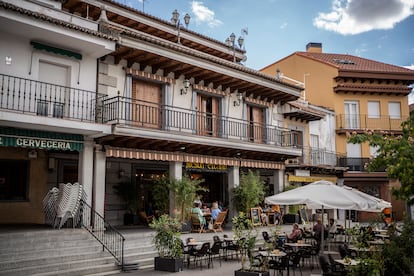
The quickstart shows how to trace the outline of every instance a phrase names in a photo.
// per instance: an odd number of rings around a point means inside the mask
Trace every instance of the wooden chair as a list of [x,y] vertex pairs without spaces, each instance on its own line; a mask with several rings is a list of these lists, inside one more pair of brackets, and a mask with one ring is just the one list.
[[203,230],[203,225],[201,225],[199,217],[197,213],[191,213],[191,232],[195,232],[202,233],[204,229]]
[[227,215],[227,211],[223,211],[219,213],[216,220],[213,225],[213,230],[216,232],[223,232],[223,230],[222,226],[224,222]]
[[153,221],[154,217],[153,215],[147,216],[146,212],[144,211],[139,211],[138,214],[141,219],[142,220],[147,224],[145,225],[149,225]]

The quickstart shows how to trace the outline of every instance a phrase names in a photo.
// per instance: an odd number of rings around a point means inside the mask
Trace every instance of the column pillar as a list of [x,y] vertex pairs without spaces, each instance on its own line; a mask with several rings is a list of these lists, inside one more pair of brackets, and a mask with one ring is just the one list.
[[105,179],[106,173],[106,155],[103,150],[101,145],[96,145],[94,153],[94,165],[93,198],[93,207],[97,213],[104,217],[105,189],[106,177]]
[[239,166],[235,166],[231,168],[230,169],[228,175],[228,185],[229,203],[228,216],[230,220],[236,215],[236,211],[233,202],[233,195],[232,191],[235,187],[239,186],[240,180],[240,168]]
[[86,202],[92,207],[92,197],[93,175],[93,167],[94,145],[94,141],[90,140],[85,140],[83,150],[79,154],[79,165],[78,169],[79,173],[78,176],[79,182],[83,187],[86,194]]
[[[170,180],[181,180],[182,178],[182,162],[177,161],[173,161],[169,163],[169,174]],[[174,210],[176,209],[175,202],[175,197],[174,192],[170,191],[169,192],[169,210],[170,216],[174,216]]]

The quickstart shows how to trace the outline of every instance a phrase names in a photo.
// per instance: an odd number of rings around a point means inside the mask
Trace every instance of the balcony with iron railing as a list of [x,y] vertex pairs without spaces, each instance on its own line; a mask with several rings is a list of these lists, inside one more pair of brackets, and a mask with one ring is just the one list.
[[[371,159],[372,158],[368,158],[348,157],[340,157],[338,160],[338,165],[342,167],[347,167],[348,171],[361,172],[368,172],[368,164],[370,163]],[[385,167],[383,168],[379,168],[374,171],[376,172],[385,172]]]
[[401,131],[401,123],[409,116],[403,116],[399,118],[396,118],[392,116],[376,116],[360,114],[348,115],[350,114],[337,114],[336,117],[336,124],[337,132],[340,133],[348,131],[355,131],[376,130],[389,131],[396,132]]
[[341,158],[345,156],[344,154],[337,154],[339,153],[333,151],[329,151],[325,149],[310,147],[304,147],[302,153],[303,153],[302,158],[303,163],[308,165],[317,166],[321,165],[332,166],[338,166],[338,162],[339,158]]
[[0,110],[28,114],[38,116],[66,119],[89,122],[97,122],[97,109],[98,103],[106,96],[97,94],[96,92],[79,89],[71,87],[62,86],[19,77],[0,74]]
[[301,148],[302,133],[297,131],[282,128],[275,126],[261,124],[240,119],[187,109],[137,100],[120,96],[104,99],[102,103],[102,115],[104,123],[121,124],[139,128],[155,129],[170,132],[174,132],[187,133],[193,135],[219,138],[229,140],[249,142],[257,144],[272,145],[282,147]]

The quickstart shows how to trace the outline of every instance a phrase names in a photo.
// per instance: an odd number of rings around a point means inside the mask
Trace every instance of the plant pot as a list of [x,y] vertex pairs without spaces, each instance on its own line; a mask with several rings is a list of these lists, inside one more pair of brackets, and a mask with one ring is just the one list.
[[171,258],[155,257],[154,260],[154,269],[158,271],[178,272],[183,270],[183,258]]
[[140,220],[138,215],[130,214],[131,213],[127,213],[125,214],[124,215],[124,225],[136,225],[140,223]]
[[270,275],[269,271],[261,271],[263,272],[257,271],[248,271],[236,270],[234,275],[237,276],[268,276]]

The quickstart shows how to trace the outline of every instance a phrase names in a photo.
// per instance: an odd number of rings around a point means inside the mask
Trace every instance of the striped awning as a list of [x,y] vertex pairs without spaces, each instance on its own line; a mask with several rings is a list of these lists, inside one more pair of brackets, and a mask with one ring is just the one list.
[[122,148],[112,147],[106,146],[106,157],[120,158],[135,159],[150,160],[163,161],[171,161],[186,162],[210,164],[232,166],[237,166],[254,168],[273,169],[284,169],[284,163],[273,162],[258,160],[242,160],[235,158],[231,158],[215,156],[201,155],[192,154],[176,152],[168,152],[145,150],[138,149]]

